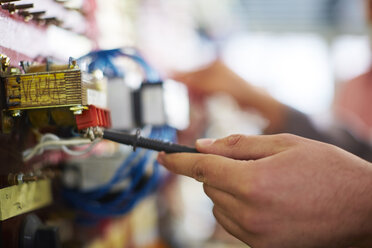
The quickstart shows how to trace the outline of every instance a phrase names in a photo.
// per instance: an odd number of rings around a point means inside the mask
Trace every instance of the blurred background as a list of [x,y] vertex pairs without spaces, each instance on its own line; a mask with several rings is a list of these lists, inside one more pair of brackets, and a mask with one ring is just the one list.
[[[97,0],[97,9],[96,16],[100,34],[97,43],[99,48],[106,49],[124,46],[137,46],[148,61],[165,77],[170,77],[176,72],[187,72],[202,68],[218,58],[239,75],[252,84],[263,88],[278,100],[307,114],[314,117],[314,121],[321,126],[334,121],[333,103],[335,94],[343,84],[369,70],[371,62],[370,42],[369,3],[364,0],[221,0]],[[164,219],[160,220],[161,230],[173,247],[246,247],[217,227],[211,211],[212,204],[202,191],[202,185],[191,179],[177,177],[161,198],[160,209],[167,209]],[[260,134],[265,126],[265,120],[256,114],[242,111],[233,99],[225,95],[211,96],[207,101],[205,125],[202,133],[204,137],[222,137],[233,133]],[[191,114],[196,111],[191,108]]]
[[[103,1],[97,0],[97,19],[101,34],[99,44],[100,48],[110,48],[125,45],[136,45],[150,62],[154,66],[165,76],[170,76],[174,72],[194,70],[206,65],[217,58],[222,59],[230,68],[252,84],[262,87],[279,100],[302,111],[307,114],[321,116],[317,121],[326,122],[331,118],[330,111],[334,95],[341,84],[367,71],[370,65],[370,53],[368,11],[368,1],[362,0],[351,1],[343,0],[306,0],[302,1],[288,0],[273,1],[240,0],[223,0],[218,2],[210,0],[191,0],[169,1],[165,0],[139,1]],[[243,128],[249,132],[259,132],[254,124],[251,128]],[[241,131],[240,127],[232,127],[228,132]]]
[[[363,0],[301,0],[178,0],[106,1],[100,0],[98,4],[99,14],[98,21],[104,33],[99,43],[104,49],[125,44],[138,46],[148,60],[165,76],[170,76],[175,72],[186,72],[200,68],[219,58],[244,79],[257,86],[262,87],[278,100],[313,117],[315,122],[321,126],[334,121],[334,96],[344,83],[368,71],[371,63],[370,41],[369,4]],[[178,178],[172,197],[177,197],[170,202],[177,202],[173,207],[172,235],[178,245],[188,247],[205,247],[209,244],[231,247],[234,240],[220,234],[211,213],[212,203],[204,196],[201,184],[186,178]],[[221,137],[234,133],[260,134],[265,125],[265,121],[255,114],[243,112],[231,98],[221,95],[208,98],[207,105],[207,126],[203,136],[210,137]]]

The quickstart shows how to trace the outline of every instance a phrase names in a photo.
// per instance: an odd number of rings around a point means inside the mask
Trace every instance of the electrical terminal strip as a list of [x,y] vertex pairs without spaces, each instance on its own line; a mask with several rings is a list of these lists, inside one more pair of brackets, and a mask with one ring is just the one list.
[[90,127],[100,127],[107,128],[111,127],[111,120],[110,111],[105,109],[99,108],[93,105],[89,105],[87,110],[83,110],[83,111],[81,115],[76,115],[75,117],[78,130],[81,130],[86,129]]
[[90,139],[92,141],[96,140],[97,139],[102,139],[104,131],[104,129],[96,126],[97,127],[90,127],[85,129],[81,131],[82,133],[82,137]]

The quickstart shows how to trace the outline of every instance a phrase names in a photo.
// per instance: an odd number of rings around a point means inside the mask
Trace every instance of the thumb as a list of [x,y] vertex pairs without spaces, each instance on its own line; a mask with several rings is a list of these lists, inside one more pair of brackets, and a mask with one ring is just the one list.
[[197,150],[203,153],[208,153],[213,154],[220,155],[231,158],[241,160],[247,160],[258,159],[274,155],[288,149],[288,148],[296,143],[300,138],[294,135],[286,134],[279,134],[277,135],[265,135],[253,136],[237,135],[233,135],[220,139],[215,140],[213,139],[200,139],[196,141],[196,146]]

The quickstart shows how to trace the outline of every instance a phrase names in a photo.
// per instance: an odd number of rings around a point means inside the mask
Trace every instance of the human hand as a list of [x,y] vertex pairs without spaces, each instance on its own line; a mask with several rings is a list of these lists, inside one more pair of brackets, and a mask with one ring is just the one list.
[[247,82],[227,67],[224,63],[219,60],[217,60],[212,63],[206,67],[196,71],[183,73],[177,73],[171,77],[178,81],[182,82],[187,85],[191,92],[201,95],[211,95],[217,93],[225,93],[230,95],[235,98],[239,98],[242,91],[248,91],[247,89],[253,87]]
[[205,192],[214,202],[213,212],[218,222],[229,232],[239,239],[255,248],[290,247],[308,248],[313,247],[372,247],[372,164],[334,146],[288,134],[262,136],[249,136],[235,135],[214,141],[210,140],[199,140],[196,144],[197,149],[204,154],[171,154],[159,153],[158,161],[173,172],[192,177],[203,183]]
[[218,93],[223,93],[231,96],[242,108],[255,110],[268,120],[268,126],[265,132],[272,133],[280,131],[285,122],[288,109],[288,107],[275,99],[264,90],[253,85],[246,81],[226,66],[223,62],[217,60],[207,67],[197,71],[186,73],[178,73],[172,77],[176,80],[182,82],[187,85],[193,98],[203,98]]

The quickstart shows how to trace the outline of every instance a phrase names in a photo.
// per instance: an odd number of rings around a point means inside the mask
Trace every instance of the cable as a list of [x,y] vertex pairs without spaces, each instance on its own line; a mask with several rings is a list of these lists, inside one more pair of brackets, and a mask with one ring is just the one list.
[[127,133],[119,132],[111,130],[105,130],[102,138],[124,144],[133,146],[134,151],[138,147],[146,148],[157,151],[163,151],[167,153],[177,153],[184,152],[195,153],[199,153],[196,148],[184,146],[169,142],[148,138],[141,137],[139,132],[133,135]]
[[[164,176],[165,170],[162,171],[155,158],[156,152],[138,148],[125,159],[120,165],[110,180],[105,184],[89,191],[82,191],[78,189],[64,189],[63,194],[66,200],[74,207],[84,212],[94,216],[93,218],[108,217],[126,214],[141,200],[149,194],[155,191],[161,183]],[[89,72],[99,69],[103,72],[105,76],[110,78],[119,77],[123,77],[124,72],[115,66],[114,59],[120,57],[128,57],[141,66],[144,72],[146,83],[157,83],[162,81],[160,75],[148,64],[137,50],[132,48],[116,49],[94,51],[78,59],[79,64],[83,69],[84,65]],[[137,147],[144,147],[153,149],[157,148],[168,151],[176,148],[183,151],[196,152],[195,148],[183,147],[169,142],[175,142],[176,130],[168,126],[152,127],[148,138],[137,136],[131,136],[134,143],[129,143]],[[112,130],[104,131],[105,138],[112,140],[118,137],[123,138],[123,133],[113,133]],[[117,186],[123,182],[127,183],[125,187],[118,192]],[[109,134],[114,135],[108,138]]]
[[160,82],[161,78],[159,74],[148,64],[138,50],[133,48],[127,47],[126,48],[106,50],[100,50],[91,52],[83,56],[78,59],[80,65],[87,63],[87,68],[89,72],[99,69],[103,71],[104,75],[110,78],[119,77],[123,77],[124,73],[119,69],[115,66],[112,60],[118,57],[127,57],[131,59],[141,66],[145,73],[146,81],[152,83]]
[[[155,152],[139,148],[128,157],[117,170],[113,177],[108,183],[93,190],[83,192],[78,190],[66,189],[64,191],[65,199],[69,201],[71,205],[88,213],[92,214],[97,217],[108,217],[122,215],[127,213],[141,200],[149,194],[157,189],[161,181],[162,176],[159,165],[154,157]],[[175,130],[167,126],[163,127],[153,127],[148,138],[156,139],[163,138],[161,139],[175,141]],[[113,189],[119,182],[128,181],[128,185],[122,190],[115,194],[114,198],[110,197],[109,201],[107,197],[113,194]],[[147,166],[152,164],[151,168]]]
[[[39,144],[34,147],[27,150],[23,152],[23,161],[27,161],[34,157],[34,156],[42,154],[46,150],[58,150],[60,149],[66,153],[72,156],[79,156],[87,153],[91,151],[96,144],[101,140],[97,139],[92,142],[90,139],[80,138],[75,138],[62,140],[57,136],[53,134],[48,133],[43,135],[40,140]],[[89,145],[86,149],[79,151],[72,150],[67,147],[70,146],[76,146]]]

